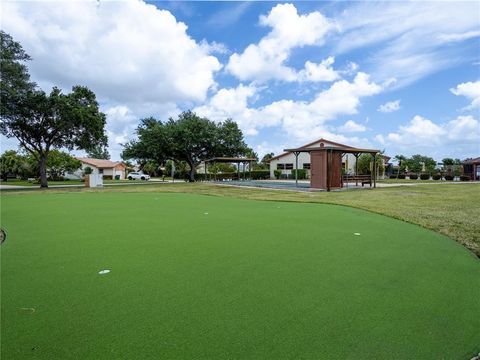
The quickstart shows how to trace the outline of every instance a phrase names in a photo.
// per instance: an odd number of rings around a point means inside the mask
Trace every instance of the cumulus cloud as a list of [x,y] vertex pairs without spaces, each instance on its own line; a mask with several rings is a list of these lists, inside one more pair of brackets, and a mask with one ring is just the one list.
[[378,111],[384,113],[388,113],[396,111],[400,109],[400,100],[396,100],[394,101],[388,102],[382,105],[381,104],[377,110]]
[[176,20],[171,13],[141,1],[103,2],[73,2],[9,2],[2,4],[2,29],[11,34],[34,59],[29,65],[33,79],[45,88],[55,85],[67,90],[77,84],[86,85],[96,93],[104,111],[119,104],[129,107],[136,116],[128,117],[128,121],[118,124],[118,117],[109,118],[107,129],[113,138],[121,136],[128,130],[127,125],[136,121],[136,117],[162,114],[154,113],[147,114],[145,110],[172,108],[171,104],[185,104],[204,101],[209,90],[215,87],[214,75],[223,65],[210,53],[226,51],[222,44],[204,42],[200,44],[190,37],[185,24]]
[[[336,119],[340,116],[356,114],[360,105],[361,98],[376,94],[383,90],[381,86],[370,81],[368,74],[358,73],[352,81],[340,80],[333,83],[328,89],[321,91],[310,101],[279,100],[266,105],[253,108],[250,103],[260,96],[260,89],[252,85],[247,86],[241,85],[236,88],[222,89],[209,100],[206,105],[198,107],[195,110],[198,114],[220,120],[230,117],[237,121],[242,130],[249,135],[256,135],[261,128],[280,127],[287,136],[294,141],[301,143],[323,136],[340,142],[348,139],[347,137],[333,133],[325,122]],[[364,140],[353,139],[353,141],[359,142]]]
[[353,133],[351,132],[365,132],[367,129],[364,125],[357,123],[356,122],[352,120],[348,120],[348,121],[337,129],[341,132]]
[[465,108],[466,110],[479,109],[480,107],[480,80],[475,82],[470,82],[462,83],[451,89],[450,90],[454,95],[467,97],[467,99],[471,101],[470,105]]
[[385,138],[381,135],[376,135],[376,140],[390,145],[396,148],[405,149],[410,149],[415,148],[417,152],[419,149],[434,148],[445,149],[452,147],[459,146],[463,147],[465,152],[474,153],[477,151],[480,143],[480,122],[471,115],[465,116],[461,116],[442,124],[436,123],[417,114],[410,122],[405,125],[400,126],[396,132],[389,133]]
[[[292,49],[309,45],[314,46],[322,45],[327,34],[335,28],[334,23],[319,12],[315,11],[304,15],[298,14],[297,10],[293,4],[279,4],[272,8],[268,15],[260,16],[260,24],[271,28],[271,31],[256,44],[250,44],[241,54],[235,53],[230,57],[226,70],[241,80],[253,80],[260,82],[272,79],[286,81],[295,81],[299,78],[296,70],[284,65],[290,55]],[[313,63],[308,65],[313,70]]]
[[332,66],[335,60],[334,57],[329,57],[317,64],[309,61],[305,62],[305,68],[298,73],[297,77],[299,81],[325,82],[330,82],[336,80],[340,77],[338,72],[332,68]]

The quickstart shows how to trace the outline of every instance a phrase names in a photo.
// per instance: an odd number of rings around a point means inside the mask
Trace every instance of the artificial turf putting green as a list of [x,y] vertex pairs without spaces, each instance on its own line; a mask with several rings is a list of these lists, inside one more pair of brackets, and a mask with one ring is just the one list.
[[[1,359],[393,359],[468,359],[480,350],[480,261],[460,245],[443,236],[413,225],[352,208],[330,205],[272,202],[180,194],[144,193],[81,193],[2,195],[1,224],[8,232],[7,240],[1,247]],[[111,269],[107,275],[97,274],[102,269]]]

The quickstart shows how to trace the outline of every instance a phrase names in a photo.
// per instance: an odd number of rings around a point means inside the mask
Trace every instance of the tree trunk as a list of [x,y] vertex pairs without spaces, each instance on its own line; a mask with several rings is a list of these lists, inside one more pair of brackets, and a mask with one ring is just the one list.
[[191,165],[190,164],[191,170],[190,168],[189,178],[189,182],[195,182],[195,172],[196,174],[195,166]]
[[40,182],[40,187],[43,188],[48,188],[46,165],[47,155],[43,153],[39,154],[40,157],[39,162]]

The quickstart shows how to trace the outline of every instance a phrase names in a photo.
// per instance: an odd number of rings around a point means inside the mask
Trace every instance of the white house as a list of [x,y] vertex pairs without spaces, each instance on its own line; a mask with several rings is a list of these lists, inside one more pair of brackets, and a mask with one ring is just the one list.
[[[295,155],[291,152],[286,152],[274,157],[270,161],[270,178],[274,179],[275,177],[274,171],[277,170],[281,171],[282,177],[287,177],[291,174],[293,169],[295,169]],[[355,170],[356,157],[352,154],[345,154],[342,159],[343,168],[347,174],[353,174]],[[302,152],[298,154],[298,169],[305,169],[307,172],[307,177],[310,177],[310,154],[307,152]],[[322,143],[324,146],[341,147],[350,147],[350,146],[337,143],[322,138],[318,140],[302,146],[303,147],[320,147]]]
[[65,178],[72,179],[81,179],[83,176],[84,169],[89,166],[92,170],[93,175],[100,174],[104,176],[110,176],[115,180],[115,176],[119,176],[119,179],[122,180],[126,178],[126,167],[124,163],[101,159],[88,158],[80,157],[75,157],[82,163],[81,168],[73,173],[65,174]]

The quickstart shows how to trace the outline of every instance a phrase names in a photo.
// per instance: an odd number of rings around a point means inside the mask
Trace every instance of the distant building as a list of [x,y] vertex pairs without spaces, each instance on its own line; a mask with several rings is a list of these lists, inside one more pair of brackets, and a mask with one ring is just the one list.
[[93,170],[93,174],[101,174],[105,177],[112,177],[113,180],[117,175],[121,181],[126,178],[126,165],[122,162],[116,162],[108,160],[100,159],[88,158],[80,157],[76,157],[82,164],[80,169],[73,173],[65,174],[65,178],[72,179],[81,179],[85,168],[89,167]]

